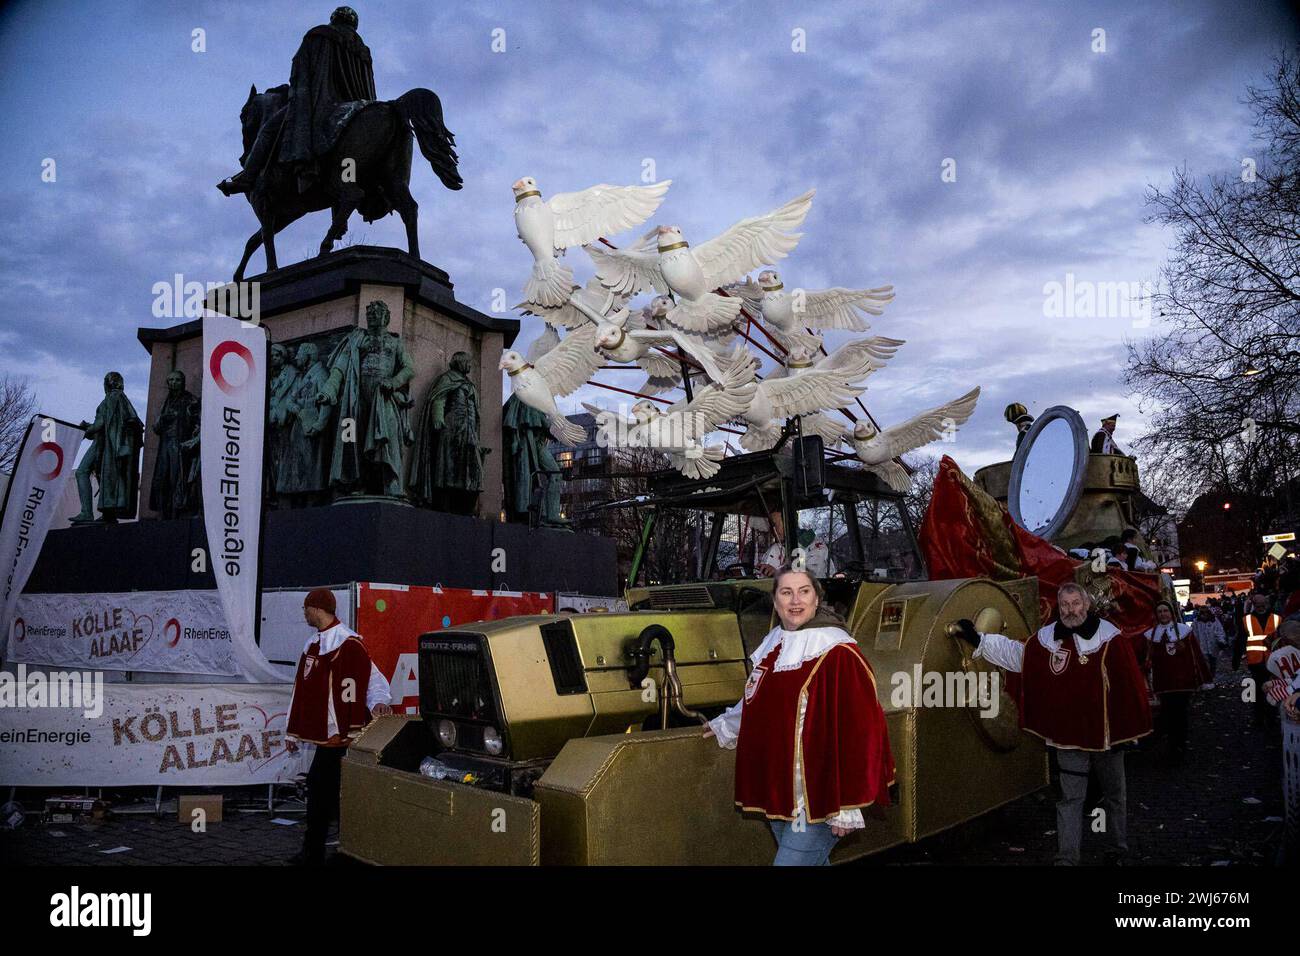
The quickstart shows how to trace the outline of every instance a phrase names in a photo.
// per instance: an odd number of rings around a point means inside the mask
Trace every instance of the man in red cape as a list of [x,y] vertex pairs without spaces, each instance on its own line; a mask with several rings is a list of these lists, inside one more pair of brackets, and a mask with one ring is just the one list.
[[[1085,606],[1075,629],[1064,621],[1047,625],[1024,644],[993,634],[988,644],[1005,652],[980,655],[1008,670],[1007,690],[1018,703],[1022,728],[1046,739],[1056,750],[1062,796],[1058,806],[1058,863],[1078,862],[1083,806],[1090,770],[1096,771],[1103,788],[1115,859],[1126,850],[1126,816],[1122,751],[1113,747],[1151,732],[1151,719],[1142,667],[1147,643],[1143,634],[1150,623],[1150,609],[1160,595],[1156,577],[1108,567],[1104,581],[1112,598],[1103,621],[1092,610],[1092,597],[1074,582],[1080,562],[1049,542],[1017,526],[1003,505],[972,484],[949,457],[943,456],[919,538],[932,580],[974,577],[1009,580],[1031,577],[1039,578],[1039,620],[1050,621],[1057,612],[1059,596],[1075,593],[1075,601]],[[982,643],[971,622],[961,622],[971,643]],[[1056,696],[1066,683],[1071,684],[1068,703]]]
[[391,713],[389,684],[371,660],[359,635],[337,619],[335,595],[329,590],[322,588],[311,591],[304,601],[304,617],[317,631],[307,642],[296,673],[286,728],[289,736],[317,745],[307,777],[308,790],[304,847],[293,862],[310,865],[322,864],[329,823],[338,814],[342,761],[349,743],[373,717]]
[[1122,745],[1151,733],[1151,717],[1144,678],[1130,642],[1120,637],[1120,629],[1092,613],[1090,596],[1082,586],[1069,582],[1057,590],[1059,621],[1046,625],[1023,643],[1000,634],[980,634],[968,619],[957,622],[964,638],[976,648],[974,655],[1020,676],[1018,700],[1022,728],[1044,739],[1055,750],[1060,774],[1061,797],[1057,804],[1058,866],[1079,864],[1084,806],[1090,773],[1096,773],[1101,786],[1106,830],[1111,839],[1110,862],[1120,862],[1127,851],[1126,789]]

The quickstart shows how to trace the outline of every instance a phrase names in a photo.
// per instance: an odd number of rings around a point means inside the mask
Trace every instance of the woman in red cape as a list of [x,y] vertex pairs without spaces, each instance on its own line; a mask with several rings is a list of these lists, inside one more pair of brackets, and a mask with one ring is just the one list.
[[866,826],[861,809],[873,805],[887,806],[894,777],[894,763],[873,672],[839,617],[821,607],[822,592],[818,581],[806,572],[785,566],[774,577],[774,603],[779,622],[750,657],[753,665],[742,700],[711,722],[705,736],[715,736],[723,748],[737,748],[735,790],[737,807],[764,813],[778,842],[774,865],[825,865],[838,838]]

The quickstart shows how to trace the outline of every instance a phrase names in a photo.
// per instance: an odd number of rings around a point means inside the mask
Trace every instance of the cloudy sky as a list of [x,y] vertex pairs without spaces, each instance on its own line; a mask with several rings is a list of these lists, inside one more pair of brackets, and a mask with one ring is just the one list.
[[[461,155],[465,189],[448,193],[423,163],[413,173],[424,257],[451,274],[459,300],[491,312],[496,288],[515,302],[531,258],[513,232],[511,182],[532,174],[547,193],[639,180],[647,162],[674,185],[654,221],[679,225],[696,243],[813,187],[818,192],[799,247],[780,267],[787,287],[895,285],[897,296],[872,330],[909,342],[863,397],[885,425],[982,386],[979,408],[954,445],[940,447],[968,470],[1009,456],[1013,437],[1001,409],[1016,400],[1036,412],[1057,403],[1076,406],[1090,426],[1104,413],[1120,411],[1120,443],[1142,432],[1145,418],[1120,385],[1125,342],[1159,328],[1133,305],[1052,316],[1045,291],[1053,284],[1122,283],[1135,290],[1156,279],[1170,236],[1145,222],[1144,191],[1184,163],[1198,173],[1233,171],[1257,151],[1243,92],[1267,75],[1270,58],[1297,35],[1288,6],[1263,2],[1092,3],[992,2],[786,4],[734,2],[359,2],[360,32],[371,49],[381,99],[424,85],[438,91]],[[28,376],[45,412],[78,421],[94,410],[105,370],[119,368],[142,415],[148,356],[134,338],[136,327],[175,324],[153,316],[153,284],[179,274],[201,281],[228,279],[255,222],[243,198],[225,199],[212,185],[238,168],[238,113],[250,87],[282,83],[303,32],[328,19],[331,2],[40,2],[10,2],[0,13],[0,105],[7,133],[0,141],[0,372]],[[323,212],[291,227],[278,240],[282,263],[312,255],[328,224]],[[405,246],[397,217],[367,225],[354,215],[348,241]],[[569,258],[581,280],[591,271],[581,252]],[[518,341],[526,344],[540,329],[529,318]],[[203,30],[206,52],[192,51],[194,30]],[[492,51],[497,30],[504,31],[505,52]],[[57,179],[41,180],[51,158]]]

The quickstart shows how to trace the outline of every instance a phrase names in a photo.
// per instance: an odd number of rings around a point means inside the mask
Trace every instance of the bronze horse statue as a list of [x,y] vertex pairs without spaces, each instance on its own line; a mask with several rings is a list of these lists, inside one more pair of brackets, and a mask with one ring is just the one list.
[[[441,104],[435,92],[416,87],[394,101],[376,101],[357,106],[334,145],[319,161],[320,174],[305,192],[299,192],[297,171],[271,157],[246,195],[261,227],[248,240],[233,280],[242,281],[249,260],[259,246],[265,245],[267,273],[278,268],[274,242],[275,234],[307,213],[330,209],[332,222],[320,246],[320,255],[328,253],[347,230],[348,219],[355,209],[368,223],[396,211],[406,227],[409,254],[419,258],[417,226],[418,206],[409,189],[414,140],[442,183],[450,190],[458,190],[464,185],[458,170],[453,134],[444,125]],[[286,84],[258,93],[254,84],[240,114],[244,149],[240,162],[245,165],[260,130],[287,102],[290,87]]]

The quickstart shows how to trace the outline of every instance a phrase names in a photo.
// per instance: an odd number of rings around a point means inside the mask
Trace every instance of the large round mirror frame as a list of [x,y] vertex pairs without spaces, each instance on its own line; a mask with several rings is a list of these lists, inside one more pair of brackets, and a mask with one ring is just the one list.
[[1038,435],[1053,421],[1064,420],[1070,427],[1075,447],[1074,466],[1062,504],[1049,523],[1040,530],[1027,528],[1031,532],[1049,541],[1062,531],[1074,513],[1082,493],[1088,463],[1089,447],[1087,430],[1079,413],[1069,406],[1052,406],[1035,420],[1013,458],[1008,487],[1008,509],[1014,521],[1022,528],[1026,527],[1020,509],[1021,481],[1025,465]]

